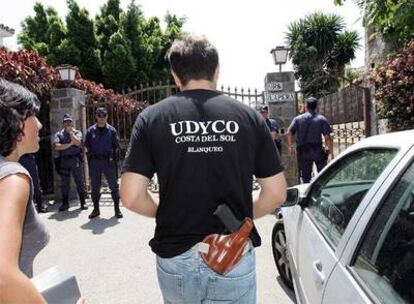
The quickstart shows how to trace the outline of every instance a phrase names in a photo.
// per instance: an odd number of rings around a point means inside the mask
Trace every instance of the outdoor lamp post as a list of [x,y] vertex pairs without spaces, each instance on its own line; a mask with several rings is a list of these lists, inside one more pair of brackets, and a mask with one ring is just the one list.
[[57,67],[56,68],[58,71],[60,75],[61,80],[62,80],[66,87],[68,87],[72,84],[75,79],[77,71],[77,68],[68,64],[64,64]]
[[273,49],[272,49],[270,53],[272,54],[274,61],[275,65],[279,65],[279,72],[283,71],[282,70],[282,64],[285,64],[287,61],[288,51],[289,49],[284,46],[277,46]]

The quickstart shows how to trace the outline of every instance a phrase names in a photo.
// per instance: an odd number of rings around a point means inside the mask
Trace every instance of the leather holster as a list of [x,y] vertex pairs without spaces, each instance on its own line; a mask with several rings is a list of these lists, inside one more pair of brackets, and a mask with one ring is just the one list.
[[239,262],[245,252],[245,247],[249,245],[249,236],[254,224],[250,218],[246,218],[240,228],[232,234],[228,235],[210,234],[204,238],[203,242],[209,245],[208,253],[201,253],[202,258],[209,268],[218,273],[224,275],[231,271]]

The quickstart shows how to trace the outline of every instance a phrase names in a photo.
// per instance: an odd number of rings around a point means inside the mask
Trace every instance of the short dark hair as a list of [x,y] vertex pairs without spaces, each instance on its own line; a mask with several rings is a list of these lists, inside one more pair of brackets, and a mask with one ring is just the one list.
[[311,110],[315,110],[317,106],[318,102],[318,99],[314,97],[310,97],[305,100],[305,101],[307,105],[307,108]]
[[37,114],[40,108],[40,103],[37,97],[31,92],[19,85],[0,78],[0,154],[4,157],[8,156],[15,148],[19,135],[23,134],[23,128],[25,119],[33,115]]
[[206,38],[193,35],[186,35],[180,39],[176,39],[168,52],[167,57],[171,70],[177,75],[183,85],[187,85],[190,80],[199,80],[203,79],[213,81],[214,79],[214,75],[219,63],[219,58],[217,50]]

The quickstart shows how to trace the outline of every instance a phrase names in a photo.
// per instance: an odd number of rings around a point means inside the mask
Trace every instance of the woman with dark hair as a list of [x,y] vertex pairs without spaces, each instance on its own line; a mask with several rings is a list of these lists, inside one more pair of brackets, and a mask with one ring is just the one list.
[[27,153],[35,153],[39,148],[39,138],[38,133],[42,126],[36,116],[40,105],[36,96],[21,86],[4,80],[0,78],[0,209],[0,303],[47,303],[29,279],[32,275],[33,261],[35,257],[45,246],[49,240],[49,236],[35,209],[33,202],[33,188],[29,173],[17,162],[21,156]]

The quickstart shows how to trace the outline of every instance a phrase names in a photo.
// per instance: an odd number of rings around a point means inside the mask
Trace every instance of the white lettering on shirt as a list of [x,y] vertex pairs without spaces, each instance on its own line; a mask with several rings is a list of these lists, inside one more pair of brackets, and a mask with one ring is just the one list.
[[239,130],[239,124],[234,121],[216,120],[218,121],[200,121],[200,122],[188,120],[189,121],[180,121],[176,123],[170,123],[171,132],[173,136],[185,135],[192,134],[197,134],[201,130],[203,135],[212,134],[210,133],[217,134],[221,134],[225,132],[232,134],[237,134]]
[[177,144],[205,143],[200,147],[191,146],[187,148],[187,153],[220,153],[224,151],[224,146],[211,145],[217,143],[233,143],[237,142],[237,134],[240,129],[239,124],[235,121],[218,120],[212,121],[201,121],[185,120],[174,123],[170,123],[171,134],[175,137],[174,141]]

